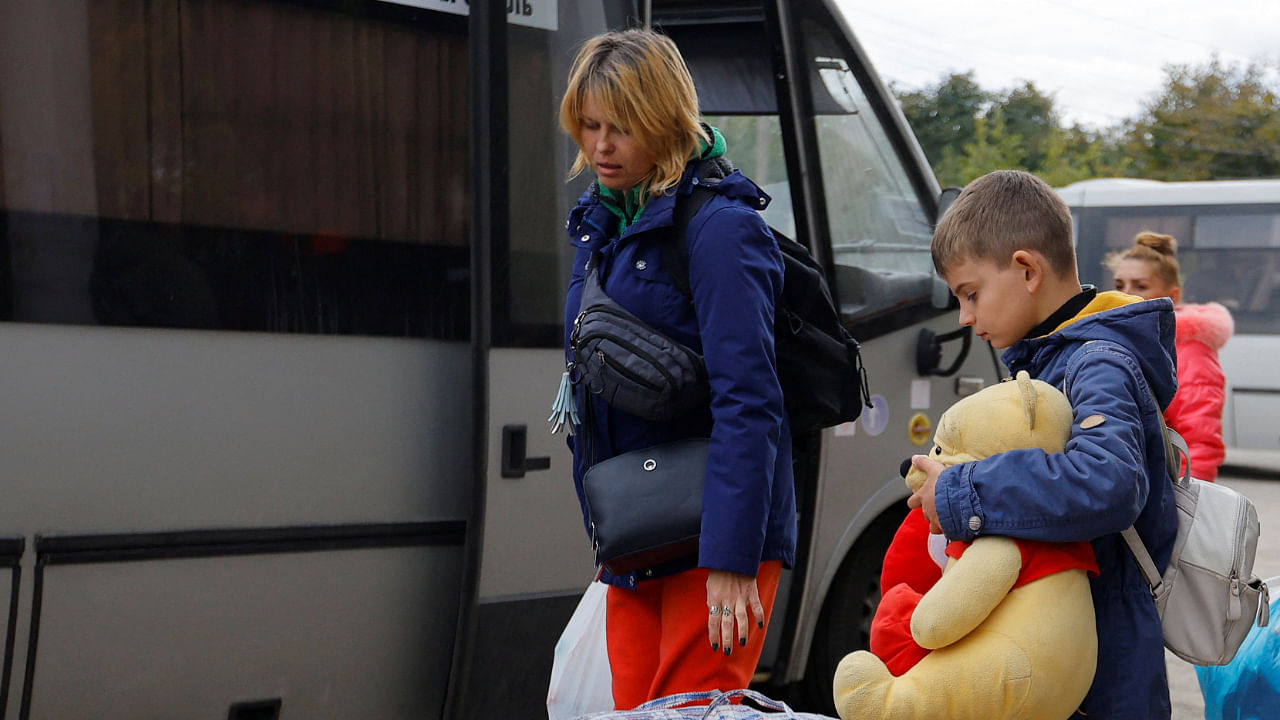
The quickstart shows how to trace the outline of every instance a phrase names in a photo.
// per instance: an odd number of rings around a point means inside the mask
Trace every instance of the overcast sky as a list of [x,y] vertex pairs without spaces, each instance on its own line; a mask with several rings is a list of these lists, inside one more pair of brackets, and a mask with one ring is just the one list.
[[1216,52],[1224,64],[1244,65],[1250,60],[1280,61],[1280,0],[952,0],[835,0],[881,76],[899,88],[918,89],[936,84],[945,73],[975,70],[977,83],[985,90],[1005,90],[1030,79],[1041,92],[1052,95],[1067,124],[1076,121],[1096,127],[1107,126],[1139,114],[1142,102],[1162,88],[1166,64],[1204,64]]

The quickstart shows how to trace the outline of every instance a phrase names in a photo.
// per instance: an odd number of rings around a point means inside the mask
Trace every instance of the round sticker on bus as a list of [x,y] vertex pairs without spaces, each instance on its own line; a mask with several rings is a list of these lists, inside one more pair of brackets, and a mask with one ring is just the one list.
[[882,395],[876,394],[871,396],[869,405],[864,407],[859,421],[863,429],[868,435],[877,436],[883,433],[889,423],[889,405]]

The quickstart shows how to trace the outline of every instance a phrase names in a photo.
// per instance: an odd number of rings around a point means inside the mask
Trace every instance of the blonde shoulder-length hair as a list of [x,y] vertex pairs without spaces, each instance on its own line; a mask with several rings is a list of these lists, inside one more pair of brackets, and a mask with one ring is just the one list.
[[711,143],[700,121],[697,95],[689,70],[671,38],[649,30],[628,30],[602,34],[589,40],[578,53],[570,70],[567,90],[560,108],[560,124],[578,146],[579,151],[570,171],[571,179],[589,167],[588,150],[583,147],[582,110],[588,97],[593,99],[610,121],[627,130],[638,144],[655,159],[655,168],[641,182],[651,196],[661,195],[678,185],[686,164],[702,142]]

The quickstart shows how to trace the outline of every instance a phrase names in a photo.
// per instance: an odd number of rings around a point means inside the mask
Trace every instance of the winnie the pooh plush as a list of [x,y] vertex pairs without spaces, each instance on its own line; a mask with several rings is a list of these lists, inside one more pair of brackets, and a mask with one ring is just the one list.
[[[1097,639],[1088,575],[1098,569],[1089,543],[1048,543],[980,535],[971,543],[954,542],[947,546],[948,564],[940,579],[922,595],[904,584],[886,590],[873,625],[873,652],[859,651],[846,656],[835,671],[833,696],[842,719],[923,720],[1062,720],[1073,715],[1091,685],[1096,665]],[[1015,380],[999,383],[958,401],[941,416],[929,456],[948,466],[1019,448],[1039,448],[1051,453],[1064,450],[1074,418],[1066,397],[1054,387],[1020,372]],[[913,492],[926,480],[923,472],[912,468],[905,478]]]

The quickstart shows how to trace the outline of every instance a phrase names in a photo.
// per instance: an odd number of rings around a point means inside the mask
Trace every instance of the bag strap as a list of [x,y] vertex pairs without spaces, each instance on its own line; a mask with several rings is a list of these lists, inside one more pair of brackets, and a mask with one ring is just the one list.
[[716,195],[715,191],[703,184],[695,184],[688,196],[677,196],[673,210],[673,224],[661,244],[663,264],[678,290],[687,298],[692,298],[689,274],[689,252],[687,236],[691,221],[695,214]]
[[1152,558],[1133,525],[1131,525],[1120,533],[1130,549],[1149,588],[1154,599],[1163,585],[1163,580]]
[[[1168,476],[1175,484],[1190,487],[1190,467],[1188,446],[1184,438],[1174,430],[1168,427],[1153,390],[1148,383],[1147,388],[1155,404],[1160,426],[1165,443],[1165,465]],[[1148,551],[1132,524],[1120,533],[1133,554],[1153,596],[1156,597],[1164,581]]]
[[750,700],[759,706],[766,709],[785,713],[787,718],[797,718],[793,710],[783,702],[775,700],[759,692],[748,689],[734,689],[722,693],[712,701],[702,716],[702,720],[711,720],[715,717],[713,713],[719,708],[735,699],[745,699]]

